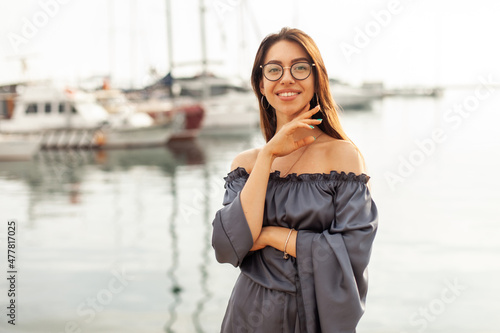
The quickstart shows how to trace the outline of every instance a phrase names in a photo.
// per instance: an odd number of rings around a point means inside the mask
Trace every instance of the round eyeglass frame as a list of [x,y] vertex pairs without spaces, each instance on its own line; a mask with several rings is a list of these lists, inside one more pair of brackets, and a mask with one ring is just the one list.
[[[275,63],[268,63],[263,65],[259,65],[262,70],[263,76],[268,80],[273,82],[276,81],[280,80],[283,76],[285,71],[285,69],[289,69],[290,71],[291,76],[295,79],[300,81],[305,80],[309,77],[312,72],[312,68],[315,67],[315,63],[311,63],[302,61],[303,62],[299,62],[295,63],[291,66],[287,67],[283,67],[282,65]],[[300,64],[307,64],[311,66],[310,69],[309,73],[305,78],[301,78],[301,79],[295,77],[292,71],[292,67],[293,67]],[[282,68],[281,76],[276,79],[269,79],[265,74],[264,67],[268,66],[269,65],[276,65]]]

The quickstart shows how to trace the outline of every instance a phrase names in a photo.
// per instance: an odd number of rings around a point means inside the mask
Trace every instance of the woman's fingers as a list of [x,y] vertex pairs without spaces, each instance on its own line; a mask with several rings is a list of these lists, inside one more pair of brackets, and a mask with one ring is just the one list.
[[297,149],[301,148],[302,147],[310,144],[314,142],[317,139],[313,136],[309,136],[297,141],[296,140]]
[[286,126],[284,127],[287,128],[288,126],[288,130],[292,130],[296,128],[297,127],[304,127],[303,124],[309,125],[320,124],[322,121],[322,119],[312,119],[311,117],[319,111],[320,109],[319,105],[314,108],[300,115]]
[[312,125],[318,125],[323,121],[320,119],[312,119],[308,118],[308,119],[295,120],[289,124],[285,130],[289,133],[293,132],[294,131],[299,127],[312,129],[315,127]]
[[321,124],[322,120],[320,119],[312,119],[311,117],[319,111],[319,107],[316,107],[303,113],[292,121],[284,125],[274,136],[269,143],[272,147],[273,155],[278,156],[285,156],[302,147],[310,144],[315,141],[315,136],[309,136],[296,141],[294,133],[297,129],[302,128],[311,130],[315,128],[315,125]]
[[307,123],[307,124],[311,124],[315,125],[313,124],[319,125],[322,121],[322,119],[304,119],[303,121]]
[[305,119],[310,118],[319,111],[320,111],[320,107],[319,105],[315,107],[306,112],[305,112],[301,115],[296,118],[298,119]]

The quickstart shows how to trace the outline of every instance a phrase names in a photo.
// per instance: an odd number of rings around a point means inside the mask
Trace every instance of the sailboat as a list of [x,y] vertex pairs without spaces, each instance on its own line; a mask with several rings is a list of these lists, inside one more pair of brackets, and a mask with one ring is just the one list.
[[[208,65],[205,16],[206,11],[204,0],[199,0],[200,20],[201,54],[201,73],[195,76],[180,78],[173,78],[174,84],[179,87],[179,93],[180,97],[191,97],[200,103],[205,111],[202,128],[202,134],[244,134],[252,132],[259,126],[259,118],[258,103],[252,90],[239,84],[234,83],[229,79],[216,76],[209,72]],[[171,60],[171,68],[173,68],[171,34],[171,25],[169,22],[169,56]],[[167,13],[171,13],[170,5],[170,1],[167,0]],[[168,17],[167,21],[171,22]]]
[[207,73],[195,77],[178,79],[177,82],[181,88],[181,95],[186,96],[190,96],[199,100],[205,111],[205,118],[203,122],[202,133],[206,135],[209,134],[238,134],[252,132],[259,124],[259,113],[257,101],[252,90],[233,83],[228,79],[215,76]]

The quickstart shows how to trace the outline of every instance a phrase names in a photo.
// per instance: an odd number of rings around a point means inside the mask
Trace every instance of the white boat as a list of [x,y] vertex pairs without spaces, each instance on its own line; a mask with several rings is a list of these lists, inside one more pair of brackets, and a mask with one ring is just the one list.
[[39,137],[35,136],[20,135],[10,134],[0,134],[0,161],[15,161],[28,160],[32,158],[38,151],[40,147],[40,142]]
[[[172,133],[166,140],[162,139],[161,143],[165,143],[170,139],[186,131],[183,124],[186,120],[186,114],[182,108],[177,110],[170,106],[167,112],[163,112],[160,117],[155,117],[144,109],[139,107],[143,105],[129,101],[125,94],[121,90],[115,89],[103,89],[93,92],[96,98],[98,103],[103,106],[110,116],[111,127],[116,130],[107,133],[105,145],[113,145],[119,147],[125,147],[133,145],[138,146],[148,146],[155,145],[155,138],[164,136],[166,128],[174,127]],[[130,142],[130,138],[134,138],[134,142]]]
[[203,124],[202,132],[206,134],[211,133],[231,133],[252,132],[259,126],[260,116],[256,96],[252,93],[247,93],[232,92],[218,96],[212,96],[201,102],[206,111],[206,115]]
[[34,134],[40,136],[40,144],[42,148],[65,148],[88,147],[116,148],[121,147],[134,147],[166,144],[168,140],[183,123],[182,115],[173,115],[169,121],[160,125],[153,125],[153,119],[146,114],[130,112],[118,112],[114,114],[110,114],[100,105],[96,101],[93,95],[80,91],[61,88],[48,84],[33,84],[24,86],[20,90],[12,116],[0,123],[0,133],[7,134]]
[[393,88],[386,88],[383,82],[371,81],[363,82],[361,87],[366,93],[378,98],[391,97],[395,96],[400,97],[430,97],[432,98],[437,97],[441,97],[443,93],[443,87],[421,86],[401,86]]
[[384,89],[384,97],[396,96],[405,97],[441,97],[443,94],[443,89],[439,87],[435,87],[413,86],[404,87],[389,89]]
[[177,84],[181,87],[180,92],[181,96],[189,96],[198,99],[205,111],[205,115],[202,127],[202,133],[207,134],[234,134],[251,132],[258,128],[260,119],[258,102],[252,90],[246,89],[232,83],[228,80],[223,78],[210,76],[200,77],[176,79]]
[[349,109],[360,109],[369,108],[373,100],[376,98],[373,94],[362,88],[355,87],[334,79],[330,79],[330,87],[332,95],[336,103],[341,106],[344,110]]
[[141,112],[146,114],[153,118],[156,124],[162,124],[169,120],[174,114],[181,114],[184,118],[184,124],[169,140],[189,140],[197,137],[200,132],[205,112],[201,104],[190,98],[172,98],[164,93],[164,88],[160,87],[153,88],[147,87],[143,89],[132,91],[127,93],[128,100],[131,106],[135,108],[137,112]]

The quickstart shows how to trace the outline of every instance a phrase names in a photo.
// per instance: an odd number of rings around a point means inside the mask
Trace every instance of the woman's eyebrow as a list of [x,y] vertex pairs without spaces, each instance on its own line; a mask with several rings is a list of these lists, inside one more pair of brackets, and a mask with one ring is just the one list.
[[304,61],[306,62],[310,62],[310,59],[303,57],[299,58],[297,58],[292,60],[292,63]]
[[[303,57],[299,58],[296,58],[291,60],[291,63],[301,62],[302,61],[309,62],[311,61],[307,58]],[[268,64],[270,63],[283,64],[283,62],[279,60],[270,60],[266,63]]]

